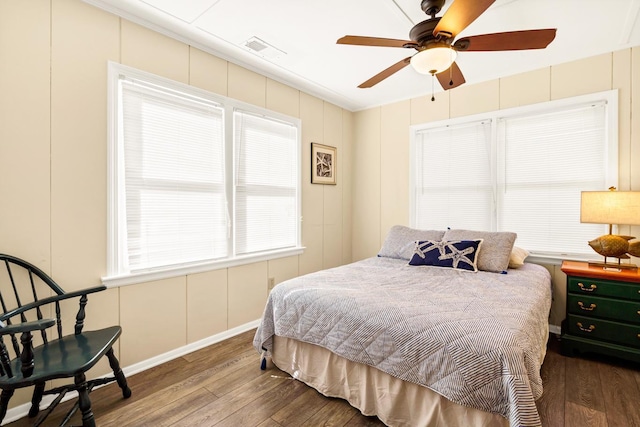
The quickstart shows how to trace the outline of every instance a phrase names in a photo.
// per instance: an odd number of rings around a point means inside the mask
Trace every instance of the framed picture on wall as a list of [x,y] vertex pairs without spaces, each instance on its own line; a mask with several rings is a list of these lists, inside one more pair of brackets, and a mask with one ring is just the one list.
[[337,148],[325,145],[315,143],[311,143],[311,184],[325,184],[334,185],[336,184]]

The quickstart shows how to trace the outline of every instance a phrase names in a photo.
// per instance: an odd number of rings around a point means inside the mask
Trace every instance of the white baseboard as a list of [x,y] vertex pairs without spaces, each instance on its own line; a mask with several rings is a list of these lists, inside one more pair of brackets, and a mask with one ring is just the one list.
[[561,327],[557,325],[551,325],[550,323],[549,328],[550,333],[552,333],[556,335],[561,335]]
[[247,331],[258,327],[260,323],[259,319],[228,330],[176,349],[124,368],[123,371],[127,377],[167,362],[200,349],[227,339]]
[[[214,344],[258,327],[260,323],[260,319],[239,326],[165,353],[123,368],[122,369],[127,377],[154,367],[208,346]],[[28,414],[31,404],[26,403],[10,409],[8,409],[2,425],[10,423],[24,417]],[[43,409],[47,408],[56,396],[45,396],[40,406]],[[63,398],[63,402],[77,397],[77,392],[70,392]],[[259,359],[256,355],[256,367],[259,363]],[[104,375],[109,377],[112,373]]]

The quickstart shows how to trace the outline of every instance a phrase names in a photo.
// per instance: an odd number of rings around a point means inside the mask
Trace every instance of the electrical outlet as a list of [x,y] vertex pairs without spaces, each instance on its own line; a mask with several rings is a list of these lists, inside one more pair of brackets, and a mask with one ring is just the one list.
[[273,277],[269,277],[271,278],[268,278],[268,291],[270,291],[274,288],[275,284],[275,279]]

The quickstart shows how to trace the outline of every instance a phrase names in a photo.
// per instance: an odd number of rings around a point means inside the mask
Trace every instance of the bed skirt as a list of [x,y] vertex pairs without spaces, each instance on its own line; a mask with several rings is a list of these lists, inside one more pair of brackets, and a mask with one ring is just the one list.
[[343,398],[365,415],[375,415],[388,426],[399,427],[416,427],[425,426],[434,427],[457,426],[480,427],[509,426],[509,422],[502,416],[463,406],[452,402],[435,392],[425,387],[398,379],[369,366],[349,361],[319,346],[283,337],[274,336],[272,362],[280,369],[317,390],[325,396]]

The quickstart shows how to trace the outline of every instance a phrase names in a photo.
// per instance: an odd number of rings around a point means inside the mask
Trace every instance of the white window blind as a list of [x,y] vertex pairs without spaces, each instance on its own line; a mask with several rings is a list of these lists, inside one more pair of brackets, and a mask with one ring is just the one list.
[[518,234],[517,245],[527,249],[534,255],[553,258],[572,257],[593,257],[593,252],[586,242],[606,232],[607,225],[580,223],[580,197],[582,191],[603,190],[617,185],[617,95],[615,90],[525,107],[497,111],[479,116],[412,127],[411,225],[423,229],[465,228],[481,230],[512,231]]
[[237,254],[245,254],[267,250],[279,249],[296,246],[298,242],[298,189],[299,175],[298,160],[299,156],[297,127],[288,123],[243,111],[234,111],[234,138],[236,154],[235,193],[236,210],[235,219],[235,246]]
[[121,82],[121,131],[123,183],[126,220],[120,236],[121,270],[131,272],[157,267],[218,258],[227,256],[227,230],[228,218],[226,210],[224,151],[223,109],[214,103],[133,80],[122,78]]
[[109,63],[109,135],[108,268],[103,283],[116,286],[206,271],[303,253],[301,243],[300,120],[115,63]]
[[424,229],[465,228],[483,230],[491,229],[494,206],[493,188],[491,168],[491,121],[484,120],[475,122],[419,130],[414,138],[413,173],[413,205],[412,210],[414,227]]
[[499,171],[498,201],[499,229],[518,231],[518,244],[536,253],[553,253],[559,251],[558,242],[567,253],[588,253],[592,250],[586,244],[589,237],[594,238],[604,233],[603,225],[594,224],[580,224],[580,191],[602,191],[608,187],[606,171],[607,145],[605,102],[600,102],[539,114],[498,119],[498,152],[502,154]]

